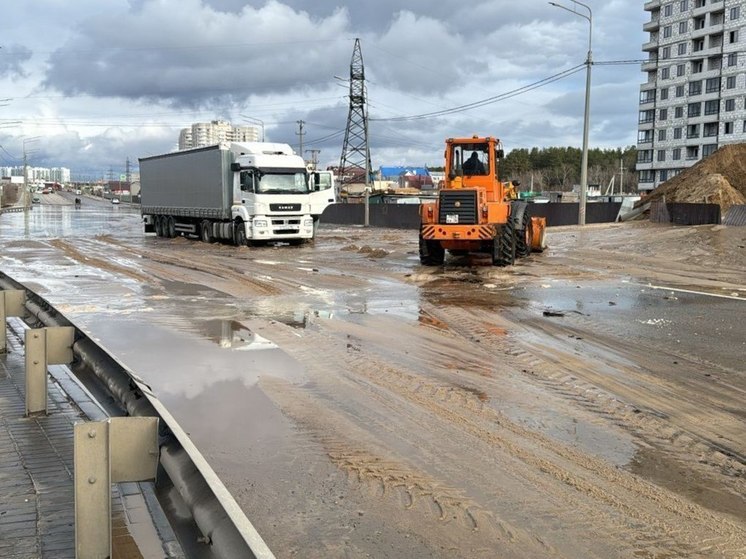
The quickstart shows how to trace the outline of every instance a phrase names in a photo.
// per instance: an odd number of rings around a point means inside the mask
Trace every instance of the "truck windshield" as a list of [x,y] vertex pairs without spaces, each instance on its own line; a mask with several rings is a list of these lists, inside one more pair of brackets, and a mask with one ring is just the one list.
[[256,193],[294,194],[304,194],[309,192],[306,173],[302,172],[265,172],[257,182]]
[[489,173],[489,147],[487,143],[470,143],[466,144],[457,144],[453,146],[453,150],[452,159],[454,168],[463,170],[463,175],[485,175]]

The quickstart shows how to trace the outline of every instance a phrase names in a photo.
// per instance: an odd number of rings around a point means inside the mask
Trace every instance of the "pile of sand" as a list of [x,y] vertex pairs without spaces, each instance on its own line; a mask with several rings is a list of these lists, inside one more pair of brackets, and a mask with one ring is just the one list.
[[666,202],[703,203],[720,204],[723,214],[733,205],[746,204],[746,144],[734,144],[721,147],[714,153],[678,175],[662,184],[643,200],[645,202],[659,200],[665,197]]

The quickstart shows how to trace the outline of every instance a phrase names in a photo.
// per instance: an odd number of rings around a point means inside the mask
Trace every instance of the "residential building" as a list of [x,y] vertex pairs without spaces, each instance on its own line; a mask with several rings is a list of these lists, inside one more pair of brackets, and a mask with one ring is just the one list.
[[181,129],[179,139],[179,150],[201,147],[212,145],[222,142],[252,142],[259,141],[259,130],[253,126],[233,126],[229,122],[221,120],[216,120],[211,122],[201,123],[194,123],[190,127]]
[[640,88],[640,105],[638,127],[638,190],[650,191],[724,145],[746,141],[746,54],[743,46],[745,42],[746,0],[650,0],[643,5],[651,15],[650,20],[642,26],[651,35],[642,48],[648,57],[641,67],[648,79]]

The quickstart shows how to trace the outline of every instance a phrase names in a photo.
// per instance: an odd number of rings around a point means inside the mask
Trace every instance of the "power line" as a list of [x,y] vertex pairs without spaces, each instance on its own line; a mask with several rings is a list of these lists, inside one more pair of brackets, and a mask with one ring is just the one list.
[[527,92],[547,85],[576,73],[585,68],[586,64],[584,63],[564,71],[527,85],[498,95],[463,105],[433,112],[414,115],[383,118],[371,118],[370,121],[379,121],[398,122],[420,120],[462,112],[491,104],[511,98]]

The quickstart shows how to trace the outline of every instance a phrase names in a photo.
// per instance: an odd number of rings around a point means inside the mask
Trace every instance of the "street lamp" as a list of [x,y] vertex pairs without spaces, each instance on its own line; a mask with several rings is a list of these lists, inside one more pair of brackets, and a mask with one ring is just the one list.
[[[579,225],[586,225],[586,209],[588,178],[588,147],[590,108],[591,73],[592,61],[592,11],[589,6],[576,0],[571,0],[574,5],[574,10],[555,2],[549,2],[550,5],[560,8],[585,19],[589,22],[589,33],[588,50],[586,64],[587,67],[584,116],[583,139],[581,171],[581,186],[578,221]],[[588,11],[588,15],[576,11],[577,6],[581,6]]]
[[263,143],[265,140],[265,128],[264,121],[261,120],[254,117],[250,117],[242,114],[239,115],[247,121],[253,124],[260,124],[262,133],[261,140]]

